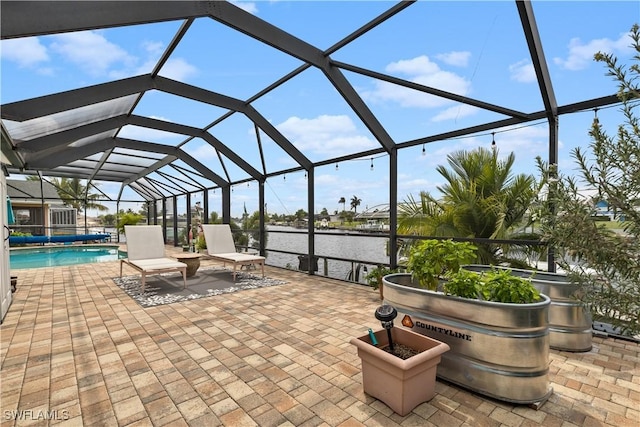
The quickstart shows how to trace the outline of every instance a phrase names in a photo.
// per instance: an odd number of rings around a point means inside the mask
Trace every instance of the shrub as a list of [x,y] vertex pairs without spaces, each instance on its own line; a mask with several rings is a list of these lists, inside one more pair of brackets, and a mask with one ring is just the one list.
[[398,269],[392,269],[383,265],[379,265],[374,268],[366,275],[365,280],[367,280],[367,283],[375,289],[378,289],[381,283],[384,276],[398,272]]
[[540,293],[533,285],[530,280],[513,275],[510,270],[494,269],[484,273],[477,273],[461,269],[457,272],[448,274],[447,279],[443,285],[443,290],[448,294],[464,298],[477,299],[496,302],[521,304],[532,303],[540,300]]
[[447,279],[442,286],[445,293],[463,298],[478,299],[478,298],[482,299],[482,292],[483,284],[481,280],[481,275],[473,272],[462,269],[454,273],[447,275]]
[[508,270],[503,270],[493,269],[484,275],[484,282],[485,298],[490,301],[509,303],[532,303],[540,300],[540,293],[533,285],[530,280],[515,276]]
[[462,265],[472,263],[476,258],[476,252],[477,248],[472,244],[468,242],[456,242],[452,240],[434,240],[425,240],[416,244],[411,248],[407,264],[407,270],[411,273],[414,280],[418,281],[421,286],[431,290],[436,290],[440,279],[444,277],[448,272],[454,273],[458,271]]

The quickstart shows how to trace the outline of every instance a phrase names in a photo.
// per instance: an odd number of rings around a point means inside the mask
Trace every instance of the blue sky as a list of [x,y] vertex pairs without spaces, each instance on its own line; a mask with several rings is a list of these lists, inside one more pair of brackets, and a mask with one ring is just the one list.
[[[421,1],[333,54],[333,59],[523,112],[540,111],[543,107],[514,1],[440,2]],[[1,41],[1,103],[11,102],[150,72],[182,22],[171,22],[6,41]],[[640,20],[640,3],[633,1],[541,2],[532,2],[558,104],[562,105],[616,93],[616,85],[592,59],[597,50],[612,53],[627,64],[632,54],[628,30]],[[302,64],[299,60],[237,33],[209,19],[196,20],[160,75],[241,99],[247,99]],[[314,162],[380,146],[319,70],[312,68],[253,103],[254,107]],[[402,88],[344,70],[344,74],[397,143],[504,118],[499,115]],[[534,173],[534,157],[547,157],[547,124],[543,121],[509,129],[425,145],[399,151],[399,200],[426,190],[437,194],[436,187],[442,182],[434,167],[446,163],[446,155],[454,150],[490,147],[493,137],[501,153],[516,152],[517,172]],[[235,3],[257,16],[324,50],[395,4],[387,1],[319,2],[262,1]],[[315,172],[316,211],[342,209],[337,200],[356,196],[362,200],[359,210],[388,202],[388,158],[384,155],[320,167]],[[155,91],[144,97],[134,113],[203,128],[227,111]],[[290,213],[307,208],[305,174],[301,172],[267,180],[266,189],[267,212]],[[236,114],[210,131],[256,168],[261,169],[253,126],[249,120]],[[569,173],[574,167],[568,152],[575,146],[586,146],[593,111],[560,117],[560,170]],[[253,183],[234,186],[231,215],[239,216],[245,205],[250,212],[258,209],[257,186]],[[119,136],[172,145],[185,141],[183,136],[128,126]],[[268,172],[297,166],[273,141],[261,133]],[[183,148],[219,174],[223,170],[212,148],[197,138]],[[597,111],[600,119],[612,133],[621,118],[617,107]],[[100,182],[100,189],[115,196],[120,185]],[[228,168],[233,180],[245,178],[244,172],[229,163]],[[220,191],[211,194],[211,207],[219,212]],[[130,189],[123,197],[136,198]]]

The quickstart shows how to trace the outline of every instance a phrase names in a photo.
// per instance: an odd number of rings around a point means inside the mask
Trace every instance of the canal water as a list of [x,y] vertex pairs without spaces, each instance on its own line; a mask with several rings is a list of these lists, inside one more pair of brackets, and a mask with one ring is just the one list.
[[[318,274],[324,275],[325,265],[325,257],[332,257],[357,260],[353,263],[335,260],[326,260],[327,276],[343,280],[348,278],[350,272],[354,276],[359,276],[359,282],[365,283],[364,275],[378,263],[388,264],[389,260],[387,253],[388,237],[354,235],[348,234],[343,230],[318,230],[315,236],[315,255],[318,259]],[[301,262],[298,255],[285,254],[274,251],[277,250],[307,254],[308,250],[308,238],[305,230],[282,226],[267,226],[267,264],[280,267],[296,269],[300,267]],[[302,263],[308,263],[308,259],[302,261]]]

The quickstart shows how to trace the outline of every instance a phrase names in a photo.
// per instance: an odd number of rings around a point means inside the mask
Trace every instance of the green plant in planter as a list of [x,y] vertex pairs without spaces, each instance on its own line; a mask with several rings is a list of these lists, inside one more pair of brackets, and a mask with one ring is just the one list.
[[199,234],[195,240],[195,249],[199,252],[207,248],[206,242],[203,234]]
[[417,281],[421,286],[430,290],[437,290],[440,279],[442,279],[446,273],[454,273],[458,271],[462,265],[471,263],[476,260],[476,252],[477,248],[469,242],[458,242],[451,240],[439,240],[433,239],[422,241],[414,245],[410,250],[407,265],[407,270],[412,274],[412,278]]
[[470,299],[485,299],[483,293],[483,288],[482,275],[477,273],[461,269],[456,272],[447,274],[446,280],[443,284],[443,291],[447,294]]
[[532,303],[540,300],[540,293],[534,286],[531,281],[524,278],[515,276],[508,270],[493,269],[483,275],[485,295],[486,300],[507,303]]
[[392,269],[382,265],[378,265],[370,271],[365,277],[367,283],[371,286],[376,290],[379,290],[381,300],[384,299],[383,290],[383,277],[390,274],[396,273],[400,270],[397,268]]
[[382,279],[384,276],[398,272],[398,268],[392,269],[382,265],[378,265],[369,272],[365,277],[365,279],[369,285],[373,287],[373,289],[378,289],[382,284]]
[[463,298],[478,299],[495,302],[523,304],[536,302],[540,300],[540,293],[528,279],[513,275],[510,270],[493,269],[484,273],[478,273],[462,269],[457,272],[446,274],[446,280],[443,284],[443,289],[445,293]]

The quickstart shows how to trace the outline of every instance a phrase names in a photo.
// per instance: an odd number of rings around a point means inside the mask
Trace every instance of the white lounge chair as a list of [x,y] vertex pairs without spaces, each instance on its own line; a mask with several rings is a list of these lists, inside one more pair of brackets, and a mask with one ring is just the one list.
[[124,225],[126,239],[127,251],[127,259],[121,259],[120,268],[120,277],[122,277],[122,268],[125,263],[141,273],[141,292],[144,293],[147,275],[152,275],[170,272],[178,272],[182,273],[185,289],[187,264],[165,257],[164,241],[161,226],[157,225]]
[[227,262],[234,265],[233,276],[235,282],[238,265],[261,265],[262,275],[264,278],[264,267],[265,257],[253,254],[237,252],[229,224],[202,224],[202,229],[207,248],[207,255],[214,259],[222,262],[226,266]]

